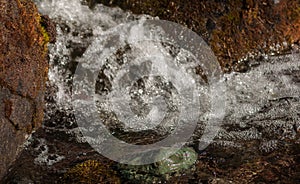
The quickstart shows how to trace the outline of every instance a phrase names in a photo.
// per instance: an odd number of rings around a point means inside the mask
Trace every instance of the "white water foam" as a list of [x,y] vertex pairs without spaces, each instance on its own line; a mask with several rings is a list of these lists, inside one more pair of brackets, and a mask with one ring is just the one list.
[[[270,62],[261,64],[250,71],[246,73],[235,73],[227,74],[224,79],[226,82],[227,88],[226,111],[224,125],[217,138],[217,142],[223,142],[219,144],[229,145],[237,140],[270,139],[272,141],[295,137],[296,131],[294,127],[299,121],[299,96],[300,92],[299,79],[300,66],[299,62],[300,58],[299,54],[295,53],[287,56],[273,57],[269,57]],[[37,6],[42,13],[47,14],[58,23],[57,28],[58,35],[56,44],[50,46],[50,65],[49,78],[51,82],[58,86],[57,100],[60,106],[69,106],[71,94],[70,86],[71,76],[70,65],[80,61],[82,54],[75,57],[72,56],[77,48],[85,49],[89,47],[93,40],[99,37],[108,29],[134,20],[147,19],[155,19],[145,15],[137,16],[123,11],[118,8],[109,8],[98,4],[93,10],[81,4],[79,0],[48,0],[38,1],[36,0]],[[129,40],[133,41],[140,36],[141,32],[137,32],[132,29]],[[157,52],[155,49],[148,49],[150,45],[143,45],[144,51]],[[184,54],[183,57],[178,57],[179,62],[184,62]],[[236,126],[236,130],[230,130],[232,125]],[[207,94],[207,89],[202,89],[203,94]],[[158,111],[153,111],[153,116],[157,116]],[[111,72],[115,71],[111,64]],[[277,129],[284,130],[281,134]],[[99,44],[96,49],[102,48]],[[164,71],[164,65],[160,68]],[[164,49],[158,48],[159,52]]]

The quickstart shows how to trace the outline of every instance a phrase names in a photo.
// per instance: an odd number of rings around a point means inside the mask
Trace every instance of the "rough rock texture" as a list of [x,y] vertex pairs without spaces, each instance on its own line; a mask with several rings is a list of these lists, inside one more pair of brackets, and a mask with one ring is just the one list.
[[44,27],[41,26],[42,20],[35,6],[31,1],[25,0],[0,0],[0,156],[0,179],[3,177],[11,163],[15,160],[21,150],[21,146],[32,131],[40,126],[43,118],[43,100],[48,67],[47,57],[47,44],[50,38]]
[[188,1],[176,0],[128,0],[124,1],[116,0],[86,0],[91,7],[98,3],[102,3],[109,6],[118,6],[125,10],[129,10],[136,14],[149,14],[152,16],[157,16],[161,19],[172,21],[180,24],[185,25],[200,35],[210,44],[220,63],[226,72],[233,70],[242,72],[247,70],[249,66],[248,62],[242,62],[244,58],[249,56],[254,57],[259,57],[263,54],[278,53],[284,53],[295,43],[299,43],[300,39],[300,1],[296,0],[282,0],[278,1],[270,0],[264,0],[260,1],[252,0],[207,0],[203,1],[193,0]]
[[[225,75],[228,87],[229,105],[228,111],[220,132],[214,143],[205,150],[199,152],[196,166],[182,173],[170,176],[169,181],[160,181],[160,183],[283,183],[299,183],[300,179],[300,126],[299,122],[300,116],[299,84],[300,70],[299,63],[300,55],[294,53],[288,56],[270,57],[266,61],[258,61],[260,66],[251,66],[251,70],[244,73],[234,73]],[[95,38],[93,34],[93,25],[102,26],[106,29],[114,25],[125,22],[123,12],[119,9],[109,9],[102,7],[101,12],[110,12],[105,16],[90,13],[86,7],[79,6],[78,1],[65,1],[56,6],[53,0],[49,0],[48,4],[55,7],[57,15],[52,17],[58,22],[58,40],[51,54],[56,72],[52,73],[54,77],[50,84],[46,96],[46,114],[43,128],[38,129],[29,140],[27,145],[2,183],[74,183],[86,178],[85,183],[97,177],[105,177],[111,173],[111,169],[116,171],[122,183],[142,183],[129,180],[122,170],[118,169],[120,165],[100,155],[88,145],[80,135],[79,131],[76,127],[73,111],[68,105],[68,94],[61,84],[69,83],[69,74],[75,68],[76,58],[80,58],[91,41]],[[92,18],[104,17],[105,23],[101,24]],[[197,137],[195,141],[188,143],[196,149],[198,148]],[[107,169],[103,172],[97,163],[103,164]],[[137,17],[131,15],[129,20],[133,20]],[[153,140],[153,136],[143,137],[147,138]],[[143,142],[142,138],[133,140]],[[226,1],[212,1],[221,3]],[[107,26],[107,17],[110,21]],[[46,2],[43,7],[48,7]],[[148,175],[152,173],[142,173]]]
[[120,179],[116,176],[116,172],[111,169],[109,164],[103,164],[103,162],[95,160],[88,160],[84,162],[79,164],[78,164],[69,170],[68,171],[64,176],[64,183],[91,183],[89,184],[98,183],[106,183],[121,184]]

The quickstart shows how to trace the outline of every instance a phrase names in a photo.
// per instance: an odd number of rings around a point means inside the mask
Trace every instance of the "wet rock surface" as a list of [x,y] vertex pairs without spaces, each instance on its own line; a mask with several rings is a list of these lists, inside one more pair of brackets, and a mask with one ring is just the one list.
[[[266,85],[256,86],[256,83],[247,81],[257,77],[272,83],[274,76],[285,77],[295,80],[295,71],[299,71],[299,53],[291,56],[283,56],[279,58],[271,58],[269,63],[265,63],[246,74],[235,74],[228,76],[228,88],[238,88],[229,90],[229,95],[226,117],[219,133],[212,144],[204,150],[198,150],[197,162],[194,166],[181,170],[163,175],[158,175],[159,170],[154,170],[158,166],[131,167],[113,162],[101,155],[90,147],[78,134],[73,114],[68,110],[58,106],[51,95],[47,97],[47,106],[48,116],[44,122],[44,127],[36,132],[29,140],[28,145],[6,178],[6,182],[25,183],[31,182],[42,183],[72,183],[79,180],[84,181],[77,165],[82,164],[86,161],[95,160],[103,164],[107,169],[108,173],[102,169],[88,172],[89,178],[106,177],[112,171],[117,173],[112,177],[119,177],[122,183],[131,183],[145,181],[141,176],[145,177],[148,182],[181,183],[264,183],[278,182],[283,183],[297,183],[299,179],[300,140],[299,133],[299,109],[300,105],[299,94],[299,83],[291,83],[298,88],[280,87],[280,90],[291,92],[278,93],[274,99],[274,94],[268,97],[267,91],[263,96]],[[233,100],[246,95],[256,95],[258,90],[261,96],[248,98],[257,102],[253,104],[243,101],[232,103]],[[198,146],[198,135],[196,130],[194,138],[187,144],[197,150]],[[272,75],[268,74],[268,68],[279,68]],[[150,139],[143,136],[139,141]],[[79,173],[74,173],[75,167]],[[68,176],[68,172],[73,173]]]
[[219,0],[192,1],[170,0],[129,0],[125,1],[113,0],[86,0],[90,7],[94,7],[96,3],[102,3],[108,6],[118,6],[125,10],[129,10],[136,14],[148,14],[152,16],[158,16],[160,19],[172,21],[186,26],[200,35],[210,44],[220,63],[226,71],[245,71],[249,68],[248,63],[243,61],[244,58],[258,58],[263,55],[272,53],[276,54],[281,53],[286,53],[292,45],[300,42],[300,13],[299,9],[300,5],[299,1],[295,0],[282,0],[278,1],[270,0],[257,1],[253,0],[236,0],[232,1],[228,0],[219,1]]
[[[60,1],[61,3],[42,2],[36,1],[41,11],[57,22],[57,43],[50,46],[50,69],[46,97],[46,113],[42,128],[37,130],[28,141],[19,158],[5,178],[4,183],[73,183],[88,182],[95,183],[94,178],[101,180],[108,176],[112,176],[110,182],[133,183],[143,183],[138,177],[144,176],[148,179],[148,183],[293,183],[299,183],[300,161],[300,134],[299,129],[300,87],[299,82],[300,56],[298,50],[291,50],[291,54],[280,56],[270,56],[266,59],[249,61],[254,64],[244,73],[234,73],[224,75],[224,80],[227,87],[225,117],[218,134],[212,143],[204,150],[199,150],[199,138],[201,137],[203,128],[201,122],[186,146],[198,152],[195,164],[182,169],[183,165],[162,167],[165,175],[159,173],[160,165],[155,164],[139,168],[129,168],[125,165],[114,162],[104,157],[92,148],[82,136],[77,126],[73,108],[71,104],[71,92],[72,76],[76,67],[89,45],[104,31],[116,25],[145,17],[134,15],[117,8],[109,8],[98,4],[92,10],[76,1]],[[148,143],[158,138],[161,134],[135,134],[122,129],[113,133],[123,140],[134,143]],[[98,90],[104,94],[109,92],[109,78],[103,73],[101,86]],[[108,122],[114,126],[118,122],[111,117]],[[166,168],[180,168],[175,172],[164,169]],[[128,50],[125,48],[118,53],[125,55]],[[214,27],[212,21],[207,27]],[[171,162],[163,162],[167,165]]]
[[47,44],[49,41],[49,36],[41,25],[41,18],[33,2],[21,0],[14,0],[10,1],[2,0],[0,2],[0,91],[0,153],[1,157],[0,162],[0,180],[7,171],[8,168],[20,153],[24,142],[29,136],[31,132],[41,126],[43,115],[44,99],[45,83],[47,76],[48,64],[47,57]]

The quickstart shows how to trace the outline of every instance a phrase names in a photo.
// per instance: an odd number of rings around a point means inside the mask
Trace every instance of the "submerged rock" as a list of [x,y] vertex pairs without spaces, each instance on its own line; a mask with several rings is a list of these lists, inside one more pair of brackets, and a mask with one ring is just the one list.
[[17,157],[21,150],[24,142],[29,136],[32,131],[40,127],[43,117],[45,82],[47,78],[48,65],[47,56],[47,44],[50,40],[54,41],[52,37],[46,32],[46,28],[41,25],[42,19],[35,6],[30,0],[0,0],[0,91],[0,153],[1,157],[0,162],[0,180],[4,175],[8,168]]
[[[157,183],[168,180],[172,176],[176,175],[180,175],[184,173],[192,172],[193,166],[196,162],[198,155],[192,148],[186,147],[187,148],[182,148],[174,154],[167,158],[161,161],[154,163],[155,164],[137,166],[129,165],[119,164],[120,173],[125,179],[132,182],[153,183]],[[138,159],[143,159],[141,158],[135,158]]]

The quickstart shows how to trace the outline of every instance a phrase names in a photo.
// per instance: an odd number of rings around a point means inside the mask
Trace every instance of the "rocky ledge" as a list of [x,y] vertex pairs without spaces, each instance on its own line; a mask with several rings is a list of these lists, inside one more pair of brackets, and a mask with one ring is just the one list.
[[41,126],[43,118],[43,111],[45,84],[47,77],[48,65],[47,52],[47,43],[54,40],[55,36],[50,36],[45,29],[51,28],[48,17],[41,17],[37,11],[36,6],[30,0],[0,0],[0,144],[0,180],[4,175],[8,168],[17,157],[25,140],[30,136],[31,132]]

